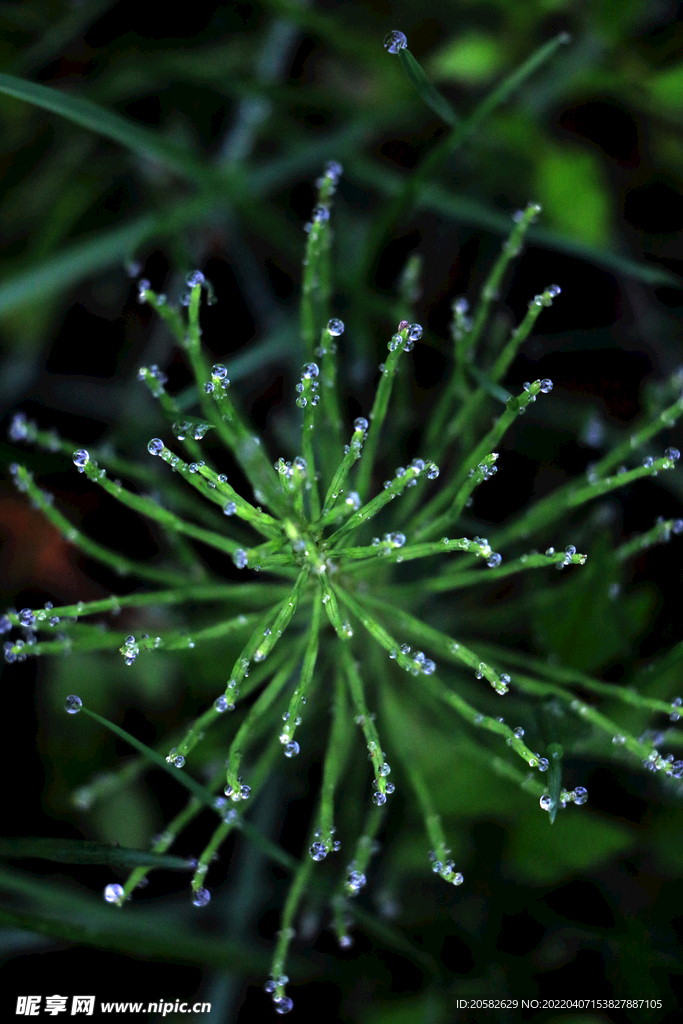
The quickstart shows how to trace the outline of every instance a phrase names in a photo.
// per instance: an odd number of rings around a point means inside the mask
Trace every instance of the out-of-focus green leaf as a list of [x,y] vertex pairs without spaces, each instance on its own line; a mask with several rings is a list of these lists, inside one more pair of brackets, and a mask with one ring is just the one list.
[[516,806],[528,803],[528,798],[518,789],[492,774],[485,757],[476,758],[477,750],[471,740],[460,734],[457,719],[452,720],[452,731],[448,730],[449,722],[444,723],[447,731],[438,728],[421,716],[415,707],[408,709],[402,718],[396,716],[387,721],[387,726],[391,728],[393,744],[415,752],[414,756],[419,758],[421,775],[433,795],[437,812],[445,816],[460,817],[477,817],[484,814],[506,816],[514,814]]
[[0,73],[0,92],[17,98],[54,113],[123,145],[140,155],[159,162],[188,180],[203,182],[207,180],[207,169],[185,150],[166,139],[162,135],[96,103],[84,97],[75,96],[41,84],[27,81],[16,76]]
[[683,873],[683,847],[677,840],[683,826],[683,808],[679,807],[660,807],[653,811],[649,827],[655,859],[659,870],[670,877],[680,878]]
[[608,248],[612,239],[612,215],[609,184],[606,179],[600,159],[597,155],[585,149],[574,146],[548,146],[536,166],[536,176],[534,196],[541,205],[545,220],[554,228],[589,245],[602,248]]
[[79,840],[71,840],[44,838],[16,837],[18,838],[0,838],[0,859],[13,859],[38,858],[65,864],[101,864],[122,867],[129,867],[148,864],[161,869],[180,871],[189,871],[193,866],[192,861],[181,857],[150,853],[146,851]]
[[651,591],[641,589],[629,595],[615,597],[612,588],[620,580],[619,568],[610,555],[607,543],[604,539],[591,552],[587,564],[571,578],[555,589],[555,600],[539,605],[535,614],[535,628],[540,643],[560,656],[566,665],[585,671],[594,671],[628,651],[634,638],[643,631],[651,615],[655,598]]
[[359,1019],[360,1024],[446,1024],[447,1019],[445,1007],[437,1001],[437,997],[433,990],[429,990],[417,997],[398,1000],[391,1002],[375,1002],[366,1006],[362,1015]]
[[[683,287],[683,279],[662,266],[639,261],[608,250],[602,249],[558,232],[534,226],[527,232],[527,241],[582,259],[589,263],[655,286]],[[504,237],[510,234],[511,222],[509,216],[489,205],[467,195],[452,193],[441,185],[432,183],[419,188],[415,206],[427,209],[454,222],[481,228]],[[349,168],[352,177],[364,184],[370,185],[391,196],[399,195],[403,188],[401,176],[364,160],[356,160]]]
[[[105,905],[102,900],[0,867],[0,884],[3,889],[16,895],[27,896],[42,907],[19,911],[0,906],[0,923],[8,927],[14,927],[53,937],[70,943],[104,949],[134,957],[155,958],[176,963],[186,961],[212,965],[222,969],[229,963],[232,969],[259,976],[267,975],[270,961],[267,953],[258,949],[253,950],[238,942],[226,938],[208,939],[195,933],[187,926],[181,927],[177,915],[162,918],[123,912]],[[292,974],[303,969],[309,975],[315,971],[293,961],[287,961]]]
[[438,80],[457,82],[472,86],[482,85],[489,81],[501,68],[504,58],[502,41],[491,34],[480,31],[469,31],[451,40],[429,59],[427,65],[428,73]]
[[670,110],[683,112],[683,62],[679,62],[673,66],[650,77],[646,83],[646,87],[652,98],[656,103]]
[[399,58],[406,75],[423,102],[450,126],[454,128],[458,121],[458,117],[449,103],[434,87],[419,63],[407,48],[399,49]]
[[596,817],[585,807],[576,808],[571,805],[559,812],[553,828],[549,828],[546,815],[539,808],[519,814],[508,833],[508,844],[506,852],[507,870],[520,881],[531,884],[550,885],[573,875],[595,870],[614,856],[626,852],[634,842],[634,835],[626,826]]
[[119,843],[128,847],[141,848],[149,844],[151,836],[161,830],[157,807],[149,791],[142,787],[132,787],[128,786],[110,795],[107,800],[99,803],[91,812],[91,821],[96,833],[105,843]]

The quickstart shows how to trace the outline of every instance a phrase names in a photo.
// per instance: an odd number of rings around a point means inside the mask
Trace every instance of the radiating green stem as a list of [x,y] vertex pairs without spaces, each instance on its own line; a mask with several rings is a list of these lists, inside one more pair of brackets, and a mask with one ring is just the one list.
[[334,847],[334,803],[335,795],[347,763],[352,738],[351,723],[341,665],[338,665],[335,674],[334,703],[332,713],[332,723],[324,761],[319,810],[317,816],[317,827],[314,831],[315,840],[323,844],[327,855]]
[[409,214],[424,185],[436,176],[452,155],[515,90],[541,67],[553,58],[560,47],[570,41],[566,33],[561,33],[540,48],[501,82],[475,109],[469,116],[463,119],[432,148],[416,169],[406,177],[399,192],[374,216],[367,243],[357,265],[354,283],[354,292],[368,279],[372,263],[395,222],[401,217]]
[[348,475],[355,463],[361,456],[362,447],[366,434],[365,420],[359,419],[359,425],[354,430],[350,443],[347,447],[343,458],[335,471],[324,500],[321,519],[313,525],[320,527],[326,524],[326,519],[338,498],[343,492],[343,487]]
[[406,487],[413,485],[421,476],[425,475],[429,478],[438,475],[438,469],[431,463],[426,463],[422,460],[415,460],[405,470],[402,474],[386,482],[384,490],[351,515],[350,519],[325,540],[331,555],[334,556],[339,540],[375,516],[391,501],[403,493]]
[[118,553],[111,550],[92,540],[71,524],[52,504],[52,495],[40,489],[33,481],[32,475],[25,467],[16,466],[15,479],[20,490],[25,491],[36,506],[67,540],[86,554],[112,569],[121,576],[134,576],[152,582],[169,586],[182,585],[187,582],[185,577],[177,572],[154,568],[138,561],[133,561]]
[[292,694],[286,714],[285,724],[280,732],[279,742],[284,745],[286,755],[293,749],[289,746],[294,740],[294,736],[299,724],[301,708],[307,704],[317,681],[314,674],[318,656],[321,621],[321,606],[315,595],[312,607],[311,621],[299,683]]
[[[577,686],[586,691],[651,712],[669,715],[673,709],[670,703],[643,695],[630,687],[601,681],[570,667],[555,664],[546,660],[539,662],[538,658],[527,655],[515,649],[503,648],[482,642],[479,647],[486,656],[493,657],[513,666],[518,666],[544,676],[546,680],[551,680],[548,684],[536,679],[537,684],[550,687],[543,693],[553,694],[552,686],[559,682]],[[573,694],[568,695],[573,699]]]
[[296,934],[292,925],[300,903],[309,881],[313,866],[313,862],[308,856],[300,862],[288,891],[281,918],[281,923],[272,960],[271,976],[276,982],[276,986],[272,994],[274,1000],[285,998],[285,983],[278,980],[285,977],[284,970],[289,945]]
[[396,334],[392,340],[388,357],[381,370],[381,375],[372,409],[369,416],[370,424],[365,445],[365,451],[357,479],[357,488],[362,498],[367,498],[382,429],[388,408],[395,374],[398,368],[399,360],[408,340],[409,329],[407,326]]
[[[477,407],[486,397],[479,391],[465,400],[465,370],[467,365],[474,365],[478,345],[485,325],[488,319],[492,302],[498,297],[503,277],[510,263],[521,251],[522,242],[528,229],[541,209],[537,204],[529,204],[518,218],[508,238],[504,241],[499,255],[483,286],[470,325],[464,315],[459,315],[458,308],[454,310],[456,330],[454,372],[430,419],[427,437],[427,447],[438,446],[438,452],[445,450],[444,433],[448,427],[448,437],[457,436],[465,425],[469,425],[475,416]],[[527,314],[522,324],[513,334],[505,360],[497,362],[491,377],[492,381],[499,381],[511,363],[511,357],[528,334],[541,309],[535,306]],[[455,402],[459,397],[463,403],[459,413],[451,427],[449,422]]]
[[224,553],[231,555],[239,548],[238,542],[226,536],[185,521],[150,498],[134,494],[126,489],[122,485],[108,480],[103,469],[99,469],[90,459],[84,467],[84,472],[92,482],[96,483],[121,503],[144,516],[152,519],[160,524],[170,533],[181,533]]
[[316,203],[311,219],[307,227],[308,234],[305,254],[300,309],[301,333],[303,338],[306,355],[309,359],[313,357],[315,345],[321,330],[329,317],[329,298],[330,294],[329,269],[329,249],[330,241],[329,212],[331,200],[337,184],[337,174],[327,171],[320,179]]
[[363,681],[347,645],[342,648],[343,667],[356,713],[356,722],[362,729],[372,764],[375,778],[376,790],[373,799],[377,806],[382,806],[386,801],[387,776],[389,772],[389,767],[385,760],[384,753],[373,717],[368,710],[366,702]]
[[[233,829],[244,829],[245,822],[237,810],[233,807],[225,812],[224,820],[215,829],[209,841],[200,854],[192,880],[191,887],[194,892],[205,886],[207,873],[220,848]],[[278,750],[278,742],[271,742],[264,752],[258,759],[250,775],[252,795],[255,799],[263,787],[271,776]],[[222,768],[217,776],[216,790],[224,784],[225,774]],[[225,797],[219,798],[220,803],[228,804]]]
[[[432,870],[447,881],[457,885],[462,884],[463,874],[455,871],[455,863],[449,859],[450,850],[447,846],[440,816],[436,811],[432,795],[418,767],[419,760],[417,750],[401,742],[396,744],[396,751],[403,769],[409,780],[417,799],[431,847],[430,858],[432,862]],[[397,698],[387,686],[383,691],[383,708],[391,724],[398,727],[401,722],[402,714]],[[399,735],[403,736],[407,730],[401,729]]]
[[238,774],[243,756],[257,726],[271,708],[292,676],[297,658],[290,658],[264,689],[244,720],[230,746],[227,762],[226,784],[225,793],[235,802],[250,798],[251,786],[244,787]]
[[408,646],[399,643],[370,615],[365,606],[381,609],[393,623],[400,623],[422,642],[428,643],[443,657],[452,662],[459,662],[474,670],[478,679],[485,678],[500,696],[507,692],[509,679],[504,678],[491,666],[483,662],[475,652],[433,627],[426,625],[406,611],[379,599],[366,595],[353,598],[344,590],[337,589],[337,596],[358,618],[366,629],[398,665],[414,676],[431,674],[424,671],[424,659],[417,659]]

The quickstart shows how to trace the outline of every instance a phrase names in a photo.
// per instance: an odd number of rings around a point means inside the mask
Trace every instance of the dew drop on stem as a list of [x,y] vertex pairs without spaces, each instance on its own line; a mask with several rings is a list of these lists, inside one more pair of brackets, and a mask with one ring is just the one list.
[[385,36],[383,44],[385,49],[392,54],[398,54],[399,50],[407,48],[407,39],[404,33],[399,30],[393,30]]

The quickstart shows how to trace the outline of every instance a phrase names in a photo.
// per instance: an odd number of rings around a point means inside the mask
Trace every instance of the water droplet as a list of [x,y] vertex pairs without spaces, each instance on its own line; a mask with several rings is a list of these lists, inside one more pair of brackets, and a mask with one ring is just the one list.
[[673,447],[668,447],[664,453],[666,457],[673,461],[678,461],[680,458],[680,452],[677,448]]
[[185,763],[185,759],[183,755],[178,755],[173,759],[173,763],[175,767],[180,768],[184,767]]
[[573,792],[574,796],[573,802],[577,805],[581,805],[585,804],[588,799],[588,794],[587,790],[583,787],[576,787]]
[[209,891],[205,888],[199,888],[193,892],[192,901],[193,905],[199,907],[204,907],[210,902],[211,896]]
[[188,275],[186,279],[186,284],[190,287],[194,287],[199,284],[203,284],[205,280],[204,274],[200,270],[195,270]]
[[80,473],[84,472],[85,467],[90,460],[90,456],[88,451],[84,449],[79,449],[73,453],[72,459],[74,464]]
[[165,446],[162,440],[158,438],[154,438],[149,441],[147,446],[149,453],[155,456],[159,456]]
[[328,221],[330,214],[329,207],[323,204],[319,204],[314,209],[312,213],[312,223],[324,223]]
[[123,896],[124,892],[123,886],[117,883],[109,883],[104,890],[104,898],[107,903],[116,903]]
[[303,365],[302,370],[302,376],[304,380],[310,380],[318,377],[319,373],[319,366],[315,363],[311,362]]
[[8,431],[8,436],[9,440],[15,443],[21,441],[26,440],[28,435],[28,423],[26,415],[22,412],[18,412],[12,419]]
[[540,382],[540,391],[543,393],[549,393],[553,388],[553,384],[552,380],[548,379],[542,379]]
[[546,811],[550,811],[552,804],[551,798],[548,794],[544,794],[540,799],[540,805],[542,810]]
[[490,568],[494,568],[500,565],[502,561],[502,556],[498,553],[494,552],[487,560],[487,566]]
[[327,851],[323,842],[314,842],[309,849],[309,853],[314,861],[321,861],[325,859],[327,855]]
[[343,322],[339,319],[333,318],[328,321],[327,328],[330,335],[337,337],[343,333],[345,328]]
[[350,892],[353,895],[357,894],[360,889],[366,885],[367,881],[365,874],[355,870],[350,872],[347,878],[347,888]]
[[385,794],[380,791],[373,792],[373,801],[377,807],[382,806],[386,803],[387,798]]
[[284,754],[287,758],[291,758],[299,754],[300,750],[300,745],[296,741],[292,741],[287,743],[284,750]]
[[416,323],[414,323],[409,326],[408,331],[408,339],[413,342],[421,339],[423,333],[423,329],[421,325]]
[[[19,616],[20,624],[24,627],[29,628],[33,626],[36,620],[36,617],[30,608],[25,608],[20,611]],[[41,614],[41,620],[45,616]]]
[[287,996],[283,996],[273,1000],[275,1012],[280,1015],[284,1015],[290,1012],[293,1008],[293,1000]]
[[398,30],[393,30],[385,36],[383,43],[385,49],[392,54],[397,54],[399,50],[407,47],[407,40],[405,34]]
[[65,705],[65,710],[70,714],[77,714],[81,709],[82,705],[82,701],[77,695],[70,695],[66,698]]
[[248,563],[248,554],[242,549],[238,548],[233,553],[232,558],[233,562],[238,569],[244,569]]

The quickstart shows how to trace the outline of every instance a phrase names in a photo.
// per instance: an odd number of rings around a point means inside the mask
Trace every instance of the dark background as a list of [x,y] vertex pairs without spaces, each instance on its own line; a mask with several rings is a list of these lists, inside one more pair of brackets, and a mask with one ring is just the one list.
[[[563,289],[510,371],[507,385],[549,376],[556,386],[505,439],[503,472],[478,496],[474,513],[493,525],[591,463],[647,406],[649,393],[681,366],[683,44],[677,3],[484,2],[412,3],[201,4],[181,9],[126,3],[27,2],[0,7],[0,70],[84,96],[164,133],[208,163],[227,159],[262,176],[251,197],[202,214],[178,231],[162,230],[129,253],[117,248],[114,230],[147,212],[163,217],[193,194],[190,184],[109,140],[9,96],[1,95],[3,201],[0,207],[0,401],[7,415],[19,409],[85,447],[109,439],[128,457],[141,458],[158,420],[136,377],[138,366],[159,362],[176,391],[189,382],[188,369],[154,314],[140,303],[126,260],[137,259],[155,289],[177,299],[186,272],[198,265],[213,283],[219,302],[203,312],[204,341],[218,358],[233,359],[240,400],[280,453],[299,363],[296,321],[305,224],[314,202],[313,181],[328,158],[345,166],[335,206],[336,314],[345,319],[346,402],[350,418],[370,408],[374,368],[386,343],[398,278],[410,253],[421,256],[423,285],[414,313],[426,330],[414,353],[416,419],[428,413],[449,358],[449,304],[460,293],[474,299],[500,246],[499,218],[535,199],[544,208],[538,227],[554,237],[533,236],[506,282],[496,316],[517,323],[534,293],[556,281]],[[377,1024],[456,1020],[455,997],[463,995],[662,998],[663,1012],[566,1011],[566,1020],[658,1020],[675,1008],[680,988],[681,794],[658,777],[599,755],[588,745],[567,764],[572,785],[587,785],[591,803],[549,828],[512,787],[454,764],[448,771],[445,818],[467,881],[455,891],[427,873],[419,824],[398,793],[381,840],[389,854],[378,862],[376,890],[365,897],[439,964],[435,972],[357,929],[353,950],[339,955],[325,919],[310,918],[311,939],[294,945],[317,977],[291,989],[297,1014]],[[83,815],[69,803],[70,791],[129,752],[90,727],[77,736],[59,710],[65,685],[88,678],[103,710],[148,743],[190,718],[214,685],[188,660],[162,658],[124,677],[117,658],[6,666],[6,834],[84,836],[142,848],[176,806],[178,795],[163,776]],[[0,933],[6,992],[17,993],[71,991],[96,974],[102,998],[211,998],[217,1020],[248,1020],[272,1010],[256,985],[206,967],[133,960],[123,954],[74,948],[6,930]],[[595,655],[594,633],[605,625],[577,613],[571,641],[553,633],[552,619],[510,624],[488,598],[495,635],[574,657],[575,666],[624,683],[649,658],[680,640],[680,540],[629,562],[620,580],[631,626]],[[497,82],[551,36],[567,30],[573,39],[462,147],[438,179],[455,200],[451,211],[407,208],[372,249],[367,240],[385,201],[380,178],[416,168],[446,128],[420,101],[380,42],[392,27],[405,31],[412,51],[457,110],[466,116]],[[0,583],[5,607],[61,603],[133,588],[75,553],[7,483],[0,492]],[[227,929],[271,949],[287,878],[246,849],[246,867],[234,868],[227,848],[211,882],[216,895],[205,925],[208,935]],[[23,449],[20,455],[88,533],[137,557],[153,557],[162,540],[101,497],[58,456]],[[614,496],[593,513],[595,530],[614,544],[680,512],[681,486],[675,473]],[[260,802],[256,813],[298,856],[318,777],[315,765]],[[149,905],[175,922],[190,919],[175,876],[152,875]],[[104,869],[52,872],[36,861],[34,869],[98,893],[111,878]],[[655,282],[611,262],[610,253],[673,275]],[[683,690],[675,670],[654,695],[668,700]],[[397,439],[405,458],[416,454],[416,437],[406,430]],[[60,279],[66,252],[81,245],[73,272]],[[29,299],[16,300],[16,283],[34,273]],[[669,725],[623,717],[633,731]],[[116,628],[134,632],[139,620],[123,616]],[[3,464],[19,456],[2,441]],[[675,429],[664,440],[683,447]]]

